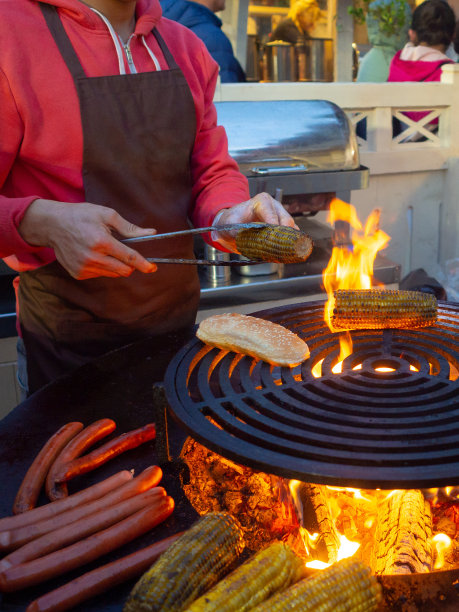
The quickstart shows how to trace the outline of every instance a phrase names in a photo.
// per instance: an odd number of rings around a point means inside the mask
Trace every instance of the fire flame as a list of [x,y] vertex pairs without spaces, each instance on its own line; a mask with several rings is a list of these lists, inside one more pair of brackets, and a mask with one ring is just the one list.
[[[289,483],[290,491],[300,525],[299,533],[305,555],[305,564],[306,568],[321,570],[344,558],[355,556],[362,559],[368,558],[369,552],[374,546],[373,540],[378,520],[379,508],[383,502],[396,494],[398,490],[373,490],[325,485],[319,485],[324,494],[329,513],[338,536],[338,542],[335,550],[329,551],[329,562],[318,559],[322,534],[309,532],[304,526],[303,508],[299,493],[301,482],[292,479]],[[432,539],[432,545],[435,552],[433,570],[439,570],[445,566],[446,558],[453,554],[453,541],[447,534],[438,532]],[[448,499],[448,504],[455,508],[455,500],[459,500],[458,487],[445,487],[441,489],[423,490],[426,498],[436,502],[440,499]],[[459,523],[456,531],[459,536]]]
[[[360,543],[349,541],[344,535],[340,534],[339,536],[340,544],[337,554],[337,558],[336,561],[339,561],[345,558],[352,557],[360,547]],[[319,560],[315,560],[310,562],[306,562],[306,567],[317,569],[324,569],[332,564],[330,563],[326,563]]]
[[444,566],[445,560],[445,553],[450,549],[452,545],[452,541],[450,537],[444,533],[440,533],[431,538],[434,544],[436,549],[436,558],[434,566],[434,569],[440,569]]
[[[336,331],[332,324],[332,318],[334,307],[334,291],[341,289],[370,289],[374,283],[373,274],[373,267],[377,253],[387,245],[390,237],[379,228],[380,210],[375,210],[371,213],[363,227],[353,206],[336,198],[331,201],[328,222],[335,226],[335,242],[329,262],[323,273],[323,284],[328,297],[324,312],[324,319],[332,332]],[[352,342],[350,332],[340,334],[340,348],[339,363],[352,352]],[[348,235],[348,228],[351,230]]]
[[[373,277],[373,267],[377,253],[387,245],[390,237],[378,228],[380,213],[377,209],[371,213],[364,227],[359,220],[354,207],[338,199],[334,199],[330,206],[329,222],[335,225],[335,243],[329,263],[323,273],[323,282],[328,298],[324,311],[324,319],[331,331],[336,332],[331,322],[334,308],[334,292],[339,289],[369,289],[376,284]],[[333,562],[356,555],[364,558],[372,544],[372,540],[378,520],[378,509],[382,502],[397,493],[397,491],[365,490],[342,487],[322,486],[322,490],[329,490],[326,500],[332,522],[338,535],[336,549],[332,552]],[[305,563],[307,568],[323,569],[332,564],[316,559],[321,536],[317,533],[311,533],[301,525],[299,530],[307,559]],[[434,507],[437,502],[446,501],[454,506],[452,512],[456,510],[459,499],[459,487],[446,487],[442,489],[423,490],[424,495]],[[444,533],[437,533],[431,540],[436,550],[434,570],[444,567],[446,557],[452,549],[452,539]],[[352,340],[349,332],[340,333],[340,354],[332,369],[334,373],[341,373],[343,360],[352,353]],[[302,503],[298,495],[299,481],[292,480],[288,485],[295,505],[300,525],[304,524]],[[312,374],[317,378],[322,375],[322,359],[313,366]],[[376,368],[383,372],[394,371],[391,367]],[[362,368],[361,363],[353,366],[355,370]],[[352,230],[350,234],[351,244],[348,237],[348,227]],[[417,371],[416,366],[410,366],[411,371]],[[456,517],[459,521],[459,509],[457,509]]]

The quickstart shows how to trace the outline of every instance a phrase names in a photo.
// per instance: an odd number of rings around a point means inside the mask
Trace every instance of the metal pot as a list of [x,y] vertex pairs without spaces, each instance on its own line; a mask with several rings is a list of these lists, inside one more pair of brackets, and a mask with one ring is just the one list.
[[261,69],[260,42],[256,34],[249,34],[247,37],[246,68],[246,77],[247,81],[260,81],[262,72]]
[[[271,262],[265,262],[265,263],[253,265],[242,265],[235,268],[235,270],[239,275],[248,277],[270,275],[277,274],[282,264]],[[241,255],[236,256],[232,256],[243,261],[248,258]]]
[[270,82],[293,81],[297,81],[297,65],[294,45],[281,41],[274,41],[264,46],[263,57],[263,80]]
[[[206,278],[215,286],[220,285],[224,285],[230,282],[231,276],[231,272],[230,267],[224,266],[215,266],[211,265],[206,267]],[[205,253],[205,258],[208,259],[220,261],[230,261],[230,254],[219,250],[207,244],[204,245]]]
[[326,82],[333,81],[333,39],[327,39],[311,38],[303,40],[295,45],[296,59],[298,67],[298,80],[303,81],[319,81]]

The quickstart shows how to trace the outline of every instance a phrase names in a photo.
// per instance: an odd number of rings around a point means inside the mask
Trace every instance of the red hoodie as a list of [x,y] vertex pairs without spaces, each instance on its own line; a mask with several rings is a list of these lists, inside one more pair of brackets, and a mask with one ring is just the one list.
[[[32,247],[22,240],[17,229],[28,206],[36,197],[70,202],[85,202],[82,174],[82,131],[78,100],[73,80],[51,36],[37,2],[33,0],[0,0],[0,105],[2,113],[2,125],[0,143],[0,257],[6,258],[7,264],[19,271],[37,267],[56,259],[52,249]],[[237,164],[228,156],[226,132],[216,124],[216,111],[212,101],[218,75],[218,66],[210,56],[202,42],[189,30],[175,22],[162,18],[159,0],[138,0],[136,11],[136,29],[129,46],[137,72],[156,70],[155,59],[163,70],[168,66],[151,31],[156,26],[187,79],[195,104],[197,132],[191,161],[194,205],[192,220],[196,226],[210,225],[217,211],[226,205],[242,202],[249,198],[247,179],[238,171]],[[104,20],[88,6],[78,0],[41,0],[57,7],[64,27],[88,76],[114,75],[129,70],[125,54],[121,52],[121,66],[112,36]]]

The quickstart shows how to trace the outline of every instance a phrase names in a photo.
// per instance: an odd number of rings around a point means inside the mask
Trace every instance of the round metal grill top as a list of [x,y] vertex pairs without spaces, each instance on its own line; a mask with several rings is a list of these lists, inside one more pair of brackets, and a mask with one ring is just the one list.
[[169,366],[165,380],[166,393],[173,415],[193,437],[212,450],[228,458],[261,471],[315,483],[386,489],[459,485],[459,304],[439,302],[439,317],[436,326],[417,330],[369,330],[351,332],[354,352],[344,360],[341,374],[331,372],[339,356],[338,336],[330,332],[323,320],[323,301],[265,310],[254,314],[285,326],[296,333],[309,344],[310,358],[296,368],[281,368],[237,354],[208,347],[196,338],[177,354]]

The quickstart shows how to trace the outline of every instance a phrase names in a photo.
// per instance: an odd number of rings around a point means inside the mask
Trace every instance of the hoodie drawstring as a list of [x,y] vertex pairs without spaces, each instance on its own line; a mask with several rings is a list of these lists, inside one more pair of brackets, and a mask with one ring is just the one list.
[[157,71],[161,71],[160,65],[158,60],[152,51],[148,46],[146,42],[145,38],[142,34],[141,39],[143,44],[151,58],[155,66]]
[[[132,34],[125,45],[107,18],[97,10],[91,7],[91,10],[97,14],[104,22],[108,29],[114,44],[118,59],[119,69],[120,75],[125,75],[126,73],[124,58],[122,49],[124,49],[125,54],[129,67],[130,73],[136,74],[137,72],[131,53],[129,45],[131,40],[134,36]],[[161,70],[159,62],[157,58],[147,44],[143,35],[141,37],[142,42],[154,64],[157,71]]]

